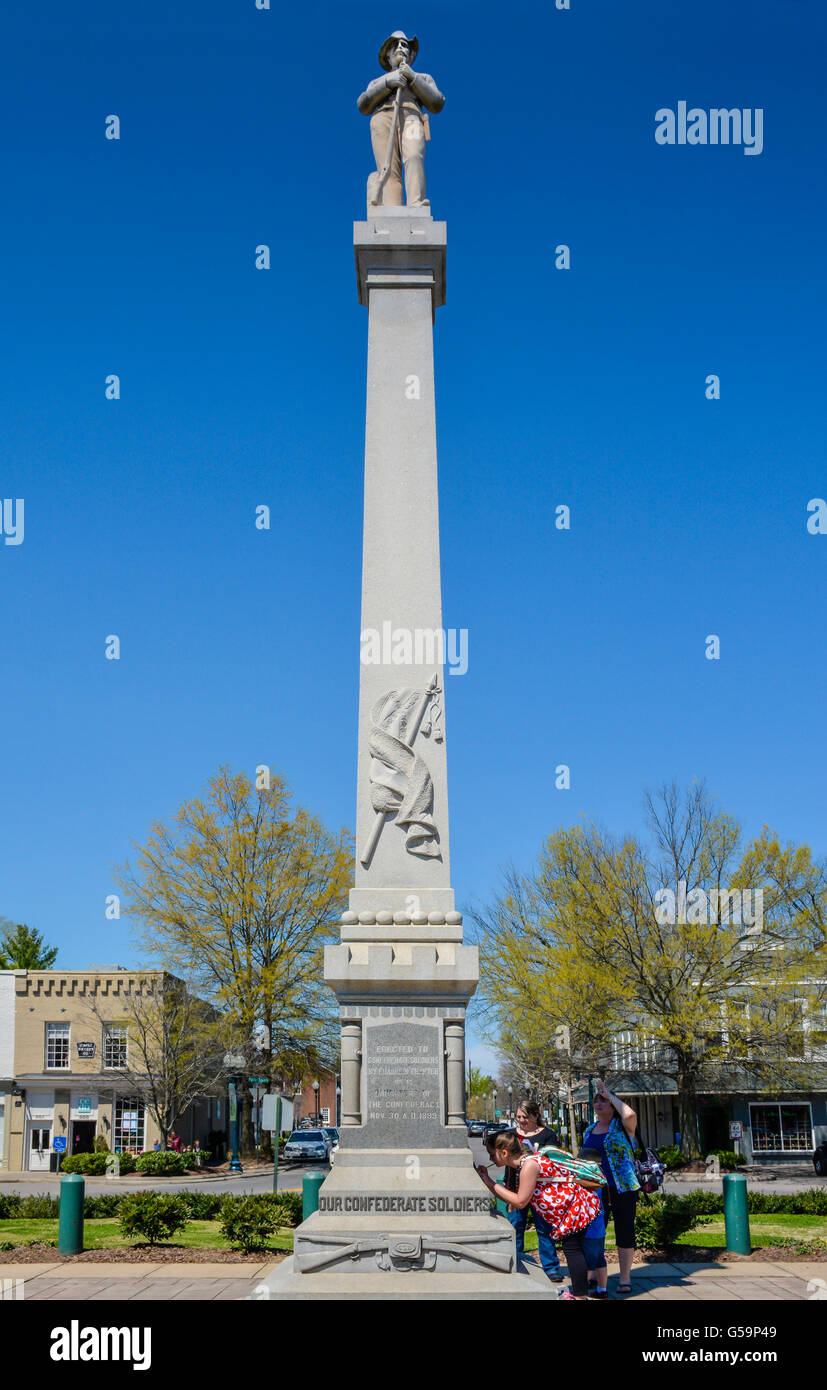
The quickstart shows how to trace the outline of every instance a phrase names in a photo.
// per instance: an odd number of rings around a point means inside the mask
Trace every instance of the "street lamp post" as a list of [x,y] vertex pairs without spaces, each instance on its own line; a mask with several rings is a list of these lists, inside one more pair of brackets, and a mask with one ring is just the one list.
[[318,1102],[319,1088],[320,1088],[318,1080],[314,1080],[312,1084],[314,1093],[314,1123],[318,1128],[319,1118]]
[[492,1109],[492,1119],[496,1120],[497,1116],[496,1112],[497,1106],[498,1093],[495,1087],[492,1092],[492,1100],[493,1104]]
[[239,1131],[239,1088],[243,1080],[242,1076],[233,1073],[228,1079],[230,1108],[231,1138],[232,1153],[229,1168],[229,1172],[241,1173],[243,1170],[238,1151]]
[[336,1090],[336,1126],[339,1127],[341,1123],[341,1086],[337,1083]]
[[509,1113],[509,1122],[513,1121],[513,1109],[512,1105],[513,1099],[513,1088],[510,1084],[507,1088],[509,1103],[508,1111]]

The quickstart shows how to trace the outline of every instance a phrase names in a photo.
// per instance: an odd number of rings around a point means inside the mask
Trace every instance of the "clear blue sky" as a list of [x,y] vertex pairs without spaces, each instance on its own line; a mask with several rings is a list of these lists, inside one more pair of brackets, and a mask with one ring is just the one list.
[[[445,624],[470,631],[470,671],[447,684],[453,877],[460,907],[491,896],[505,860],[529,865],[548,832],[586,816],[619,831],[639,829],[644,786],[702,776],[751,835],[765,822],[824,851],[826,538],[806,533],[808,499],[825,495],[825,10],[819,0],[697,0],[692,6],[572,0],[569,13],[545,4],[306,5],[256,11],[253,0],[66,5],[14,3],[3,30],[0,134],[3,172],[0,496],[25,498],[25,543],[0,547],[2,607],[0,913],[41,929],[66,967],[134,958],[127,923],[104,919],[112,867],[222,763],[280,768],[301,800],[335,826],[354,823],[366,314],[357,304],[351,235],[371,166],[368,126],[354,99],[376,73],[379,42],[396,26],[421,36],[419,63],[448,94],[427,154],[434,215],[449,222],[448,305],[437,314],[436,357]],[[764,150],[657,145],[654,112],[678,104],[764,109]],[[256,244],[272,246],[273,270],[254,270]],[[571,245],[572,270],[554,270],[556,244]],[[572,531],[554,529],[556,504],[572,507]],[[104,400],[106,374],[121,376],[122,400]],[[253,528],[256,504],[272,507],[270,532]],[[104,660],[106,634],[121,636],[121,661]],[[571,791],[554,790],[556,764],[571,766]],[[720,635],[721,661],[705,660],[706,634]],[[119,114],[121,141],[104,140],[104,119]],[[707,374],[721,376],[721,400],[704,399]]]

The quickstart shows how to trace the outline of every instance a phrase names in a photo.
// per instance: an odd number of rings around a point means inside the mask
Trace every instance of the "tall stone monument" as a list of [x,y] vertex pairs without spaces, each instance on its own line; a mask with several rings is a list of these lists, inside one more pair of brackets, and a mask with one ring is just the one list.
[[[341,1139],[332,1169],[321,1190],[319,1210],[296,1230],[293,1259],[280,1266],[270,1282],[275,1296],[319,1298],[551,1297],[551,1287],[518,1270],[512,1225],[491,1210],[490,1197],[474,1170],[465,1122],[465,1014],[478,980],[478,948],[463,944],[462,918],[455,908],[450,874],[433,354],[434,311],[445,302],[446,224],[432,219],[424,179],[425,109],[437,113],[445,101],[432,79],[411,69],[419,44],[398,31],[385,42],[378,58],[387,75],[374,80],[359,99],[359,109],[370,116],[377,169],[368,180],[368,218],[353,226],[359,301],[369,310],[355,883],[341,921],[341,943],[325,949],[325,980],[337,997],[341,1023]],[[408,203],[401,202],[403,165]]]

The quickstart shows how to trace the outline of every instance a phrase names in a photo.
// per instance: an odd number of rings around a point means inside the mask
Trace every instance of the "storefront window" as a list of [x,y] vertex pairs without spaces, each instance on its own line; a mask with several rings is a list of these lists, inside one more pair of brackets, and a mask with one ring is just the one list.
[[771,1104],[750,1104],[752,1143],[753,1152],[813,1152],[812,1115],[809,1103]]
[[140,1153],[144,1147],[145,1106],[137,1097],[121,1097],[116,1100],[114,1122],[113,1147],[115,1152]]

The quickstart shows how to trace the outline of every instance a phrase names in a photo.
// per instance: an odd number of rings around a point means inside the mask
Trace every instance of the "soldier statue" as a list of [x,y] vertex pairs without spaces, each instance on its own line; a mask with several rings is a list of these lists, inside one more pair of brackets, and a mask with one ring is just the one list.
[[425,144],[430,138],[428,112],[435,114],[442,110],[445,99],[431,76],[414,71],[410,65],[416,59],[419,45],[416,36],[409,40],[403,32],[395,31],[382,45],[378,57],[385,74],[372,81],[358,99],[357,105],[360,112],[371,117],[370,125],[372,145],[378,169],[368,179],[368,205],[374,207],[385,205],[403,206],[402,168],[403,164],[408,207],[430,207],[426,192],[424,161]]

